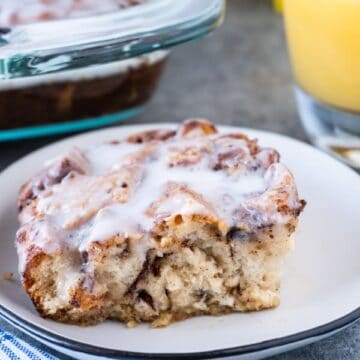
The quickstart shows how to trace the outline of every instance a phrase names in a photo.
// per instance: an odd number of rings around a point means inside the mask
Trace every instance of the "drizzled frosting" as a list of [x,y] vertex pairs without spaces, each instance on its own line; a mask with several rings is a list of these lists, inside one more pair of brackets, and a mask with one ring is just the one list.
[[[285,223],[297,216],[302,207],[292,175],[279,161],[278,153],[272,149],[262,149],[252,140],[241,134],[218,134],[212,124],[203,120],[192,120],[184,123],[177,132],[155,131],[133,136],[127,140],[105,144],[83,151],[76,148],[51,162],[43,173],[28,182],[22,189],[19,202],[21,210],[20,219],[22,226],[19,232],[25,229],[30,236],[30,243],[48,253],[57,248],[74,248],[84,252],[92,243],[105,241],[114,236],[120,236],[124,239],[135,236],[146,238],[150,242],[153,229],[161,223],[180,215],[184,217],[197,215],[214,220],[224,235],[233,227],[244,228],[251,232],[261,227]],[[20,269],[24,269],[26,256],[21,255]],[[19,251],[26,251],[28,245],[19,245]]]

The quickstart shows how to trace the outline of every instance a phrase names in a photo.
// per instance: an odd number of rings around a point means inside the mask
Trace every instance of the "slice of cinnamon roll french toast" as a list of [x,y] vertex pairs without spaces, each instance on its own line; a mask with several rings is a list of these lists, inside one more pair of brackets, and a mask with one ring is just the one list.
[[74,148],[48,163],[41,172],[22,186],[18,199],[20,227],[17,233],[16,241],[23,286],[41,315],[58,321],[86,325],[98,323],[106,319],[114,319],[130,324],[137,322],[151,322],[153,327],[167,326],[171,322],[202,314],[218,315],[233,312],[253,311],[276,307],[280,300],[279,290],[284,259],[294,245],[292,237],[305,202],[299,198],[293,175],[280,161],[278,151],[260,147],[256,141],[239,132],[220,133],[210,121],[199,119],[190,119],[181,124],[177,130],[150,130],[84,150]]

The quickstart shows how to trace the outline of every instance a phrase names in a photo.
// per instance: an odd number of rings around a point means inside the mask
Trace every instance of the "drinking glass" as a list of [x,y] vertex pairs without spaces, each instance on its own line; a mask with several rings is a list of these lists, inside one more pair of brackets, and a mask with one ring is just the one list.
[[296,84],[295,89],[296,98],[299,114],[305,129],[313,143],[322,148],[335,152],[343,157],[354,166],[360,165],[360,28],[360,0],[284,0],[284,9],[286,29],[289,49]]

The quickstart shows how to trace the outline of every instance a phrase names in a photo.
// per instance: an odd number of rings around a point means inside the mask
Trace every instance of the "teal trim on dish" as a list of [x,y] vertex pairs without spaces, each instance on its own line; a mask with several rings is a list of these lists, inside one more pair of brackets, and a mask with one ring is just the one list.
[[141,106],[120,112],[114,114],[74,121],[62,123],[47,125],[35,126],[26,128],[22,128],[7,130],[0,130],[0,142],[8,141],[31,138],[46,136],[63,134],[69,132],[74,132],[110,125],[122,121],[135,116],[142,112],[145,106]]

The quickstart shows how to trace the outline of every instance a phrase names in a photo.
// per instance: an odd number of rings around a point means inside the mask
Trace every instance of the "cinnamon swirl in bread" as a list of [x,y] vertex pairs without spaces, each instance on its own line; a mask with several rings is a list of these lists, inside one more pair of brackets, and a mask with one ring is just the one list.
[[279,290],[283,260],[293,246],[292,237],[305,202],[299,199],[293,176],[280,161],[276,150],[260,147],[256,141],[241,133],[219,133],[214,125],[207,120],[193,119],[184,122],[177,131],[167,130],[153,130],[133,135],[126,139],[113,141],[88,150],[73,149],[49,163],[43,171],[23,185],[19,194],[20,226],[16,240],[23,286],[41,315],[59,321],[86,325],[97,323],[106,319],[114,319],[133,324],[137,322],[151,322],[154,327],[164,326],[174,321],[201,314],[219,315],[235,311],[251,311],[276,307],[280,300]]

